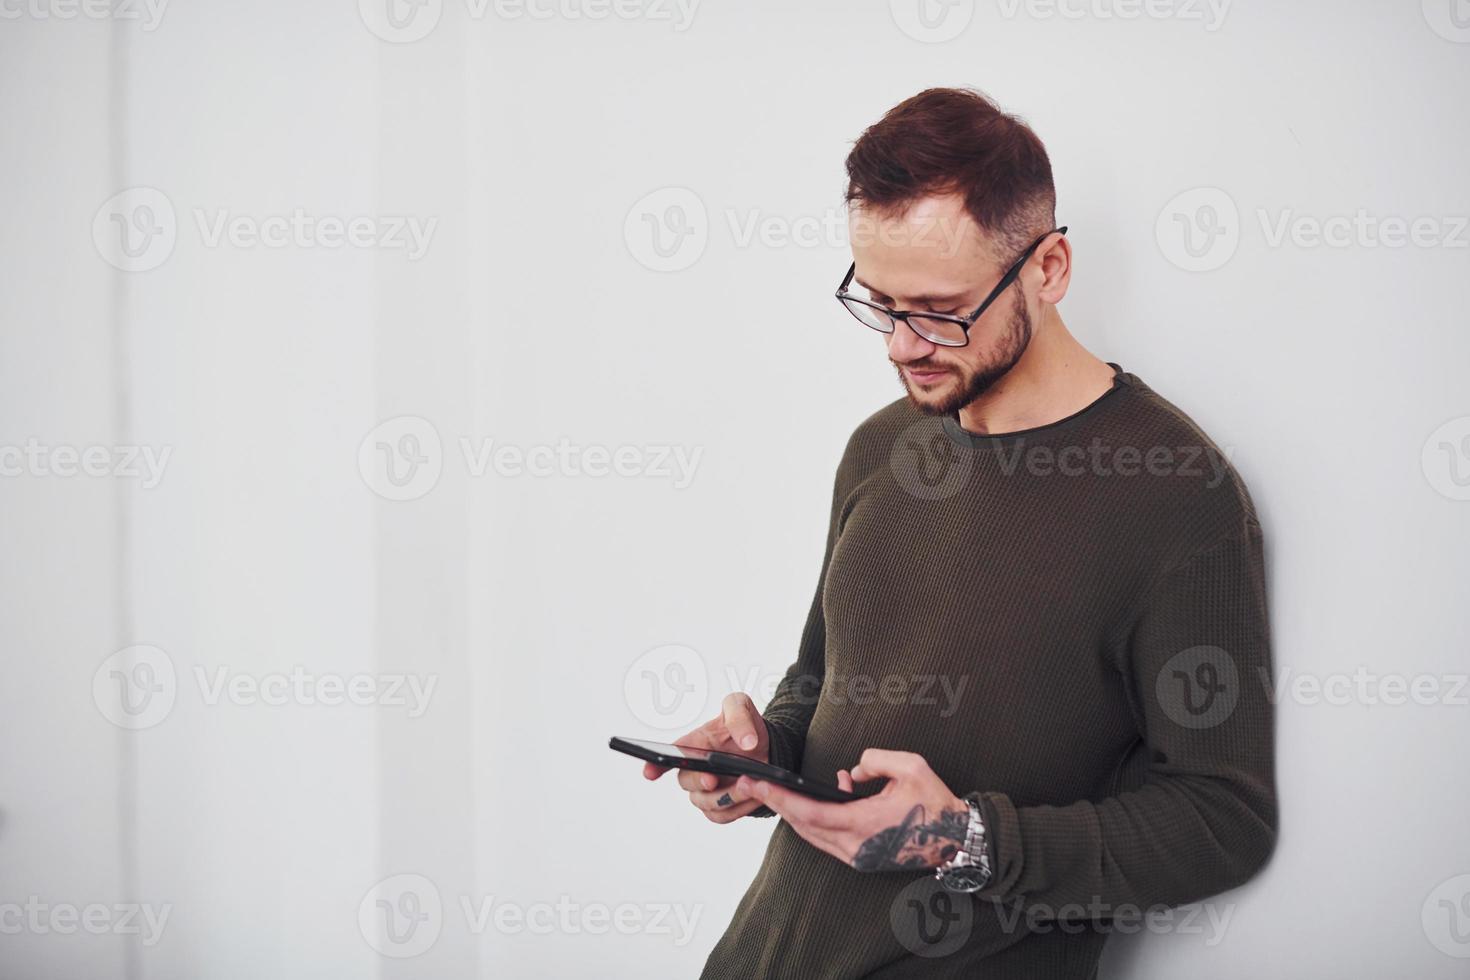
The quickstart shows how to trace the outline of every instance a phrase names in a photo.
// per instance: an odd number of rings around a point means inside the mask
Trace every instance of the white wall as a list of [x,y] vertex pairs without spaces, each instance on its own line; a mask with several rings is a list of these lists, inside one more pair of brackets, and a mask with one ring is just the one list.
[[[130,821],[121,811],[131,765],[129,740],[100,717],[90,695],[93,671],[112,649],[127,618],[120,573],[122,491],[101,479],[46,480],[6,476],[0,480],[0,649],[6,671],[0,697],[0,903],[25,902],[28,895],[85,896],[71,901],[117,902],[131,892]],[[106,25],[73,24],[61,32],[34,23],[6,21],[0,27],[0,155],[5,219],[0,245],[4,281],[0,341],[0,445],[24,448],[27,437],[68,445],[111,445],[119,440],[121,394],[116,364],[119,354],[112,280],[93,248],[87,229],[97,204],[111,193],[108,80],[111,51]],[[0,933],[0,971],[42,978],[118,974],[127,956],[127,942],[115,934],[59,936]]]
[[[0,904],[140,904],[169,913],[160,937],[31,928],[0,936],[0,976],[694,976],[754,872],[770,823],[715,827],[602,747],[610,733],[674,734],[643,682],[673,657],[695,686],[677,707],[701,720],[734,684],[765,692],[790,661],[816,576],[833,469],[851,427],[899,393],[878,342],[845,320],[829,295],[847,262],[839,204],[846,147],[884,108],[930,84],[976,84],[1031,120],[1050,148],[1078,269],[1063,313],[1084,342],[1184,406],[1232,453],[1266,520],[1278,671],[1325,680],[1359,671],[1434,679],[1446,695],[1467,669],[1470,494],[1454,478],[1470,472],[1470,341],[1461,326],[1470,296],[1464,95],[1470,82],[1470,30],[1457,31],[1449,2],[1229,3],[1160,5],[1182,16],[1121,18],[1122,2],[934,4],[925,30],[908,4],[756,1],[621,6],[646,16],[592,18],[593,7],[431,1],[394,27],[375,3],[166,4],[159,22],[59,17],[59,0],[39,0],[0,22],[0,252],[6,269],[0,354],[0,446],[140,446],[169,453],[162,480],[24,473],[0,477],[0,646],[8,669],[0,698]],[[1458,976],[1469,953],[1440,902],[1470,893],[1464,703],[1392,705],[1373,687],[1341,705],[1288,696],[1279,707],[1282,844],[1264,875],[1213,904],[1232,913],[1225,937],[1175,931],[1113,941],[1104,976]],[[473,450],[548,447],[584,467],[587,447],[635,447],[640,468],[668,447],[695,461],[692,475],[589,476],[560,462],[548,476],[472,470]],[[221,676],[268,684],[298,668],[319,681],[430,684],[426,710],[211,694]],[[387,246],[332,246],[313,233],[277,248],[209,239],[222,211],[249,226],[298,211],[315,220],[374,218]],[[110,196],[143,185],[166,195],[176,240],[155,239],[130,273],[109,265]],[[1433,218],[1432,245],[1333,247],[1273,238],[1279,222],[1358,216],[1361,223]],[[142,643],[175,686],[140,717],[120,714],[111,655]],[[1173,215],[1200,224],[1212,204],[1230,232],[1191,260]],[[592,932],[588,920],[627,903],[673,929]],[[668,257],[653,250],[649,226],[685,215],[696,233]],[[380,449],[413,449],[427,461],[402,488],[388,481]],[[418,932],[383,933],[379,901],[425,915]],[[428,235],[423,255],[396,246],[394,217]],[[559,923],[548,932],[515,923],[546,905]]]

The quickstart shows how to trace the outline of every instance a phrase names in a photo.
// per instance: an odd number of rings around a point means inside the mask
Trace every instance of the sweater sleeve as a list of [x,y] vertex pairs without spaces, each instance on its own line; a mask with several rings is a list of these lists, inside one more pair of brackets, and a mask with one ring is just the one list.
[[1252,515],[1244,515],[1224,537],[1201,549],[1156,580],[1133,618],[1127,649],[1127,681],[1150,760],[1141,787],[1096,801],[1018,807],[1002,792],[982,793],[995,877],[977,897],[1023,905],[1038,918],[1073,917],[1079,905],[1093,917],[1193,902],[1242,884],[1268,860],[1277,834],[1272,705],[1268,695],[1271,664],[1260,527]]
[[[835,481],[826,545],[815,592],[800,639],[797,659],[787,670],[762,715],[767,725],[770,764],[799,773],[802,762],[806,734],[816,710],[825,673],[826,632],[823,611],[824,582],[839,532],[842,497],[842,466]],[[774,816],[774,811],[765,805],[749,814],[758,817]]]

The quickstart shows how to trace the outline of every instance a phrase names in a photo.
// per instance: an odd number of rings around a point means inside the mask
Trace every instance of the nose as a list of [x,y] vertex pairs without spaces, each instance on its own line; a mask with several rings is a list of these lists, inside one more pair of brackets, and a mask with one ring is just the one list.
[[918,361],[932,354],[938,346],[917,334],[910,326],[906,320],[895,320],[893,333],[885,335],[890,359],[899,364],[905,364]]

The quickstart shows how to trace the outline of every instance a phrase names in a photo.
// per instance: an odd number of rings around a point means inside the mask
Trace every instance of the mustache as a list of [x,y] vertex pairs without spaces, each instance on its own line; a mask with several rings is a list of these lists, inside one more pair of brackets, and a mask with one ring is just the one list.
[[950,366],[945,364],[921,360],[902,364],[891,361],[895,368],[900,370],[907,369],[921,372],[942,371],[950,372],[954,369]]

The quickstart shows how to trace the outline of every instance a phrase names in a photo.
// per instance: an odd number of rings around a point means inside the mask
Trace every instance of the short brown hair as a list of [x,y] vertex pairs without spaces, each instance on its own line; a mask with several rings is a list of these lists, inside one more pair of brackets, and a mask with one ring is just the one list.
[[999,237],[1001,248],[1017,254],[1055,225],[1055,191],[1051,166],[1044,144],[1023,120],[1002,111],[992,99],[974,89],[932,88],[897,104],[860,136],[846,160],[848,180],[845,202],[899,213],[919,197],[931,194],[962,193],[968,213],[982,229]]

